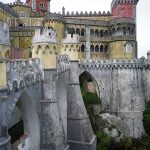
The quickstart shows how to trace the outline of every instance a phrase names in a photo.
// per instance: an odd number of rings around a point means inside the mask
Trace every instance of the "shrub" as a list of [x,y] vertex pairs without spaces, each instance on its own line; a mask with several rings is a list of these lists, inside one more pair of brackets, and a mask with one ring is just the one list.
[[149,103],[148,101],[147,106],[144,112],[143,113],[143,122],[145,130],[148,135],[150,135],[150,101]]
[[110,144],[112,140],[113,139],[106,134],[106,133],[99,131],[97,133],[97,150],[108,150]]
[[83,88],[81,88],[81,91],[85,105],[92,104],[101,104],[100,98],[98,96],[96,92],[94,93],[89,92],[87,91]]

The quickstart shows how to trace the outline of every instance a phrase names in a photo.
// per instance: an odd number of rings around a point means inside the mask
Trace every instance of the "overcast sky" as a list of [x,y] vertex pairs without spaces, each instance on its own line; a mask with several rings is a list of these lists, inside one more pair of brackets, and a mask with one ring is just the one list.
[[[150,50],[150,0],[139,0],[139,2],[137,6],[137,31],[138,49],[138,57],[145,56],[146,56],[147,51]],[[51,12],[61,12],[63,6],[65,7],[66,11],[105,11],[110,11],[110,5],[112,0],[73,0],[51,0]],[[7,3],[13,2],[15,0],[7,0]],[[6,2],[6,0],[1,0],[2,2]],[[21,0],[24,1],[26,0]]]

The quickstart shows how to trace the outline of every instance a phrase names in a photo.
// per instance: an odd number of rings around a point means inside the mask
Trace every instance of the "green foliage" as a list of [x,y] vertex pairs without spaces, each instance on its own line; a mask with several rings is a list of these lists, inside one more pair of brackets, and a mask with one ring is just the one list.
[[133,143],[132,138],[128,137],[125,137],[121,139],[120,144],[122,149],[127,149],[131,148],[131,147]]
[[144,112],[143,113],[143,122],[145,130],[148,135],[150,135],[150,102],[149,102],[145,105],[147,106]]
[[134,139],[133,142],[133,149],[138,150],[150,150],[150,137],[146,135],[142,137],[140,138],[142,139]]
[[101,104],[100,98],[98,96],[96,92],[94,93],[89,92],[87,91],[83,88],[81,88],[81,91],[85,105],[94,104]]
[[97,133],[97,150],[108,150],[109,146],[111,142],[112,138],[107,135],[106,133],[99,131]]

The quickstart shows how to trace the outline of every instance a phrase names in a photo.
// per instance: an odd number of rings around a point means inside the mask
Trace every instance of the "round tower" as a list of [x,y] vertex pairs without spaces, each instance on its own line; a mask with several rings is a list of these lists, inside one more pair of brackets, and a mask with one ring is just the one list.
[[47,28],[54,28],[52,29],[56,30],[58,41],[58,52],[56,53],[60,54],[61,48],[61,43],[64,38],[65,23],[64,25],[65,20],[63,16],[59,14],[54,13],[50,13],[44,17],[43,25]]
[[61,52],[61,54],[67,54],[69,56],[70,60],[78,60],[79,58],[78,54],[79,56],[79,35],[75,34],[67,34],[66,38],[62,41]]
[[0,22],[0,58],[9,58],[10,52],[10,40],[9,29],[9,25],[8,24],[1,21]]
[[111,4],[111,8],[113,17],[122,17],[120,18],[125,17],[134,18],[135,20],[136,16],[136,6],[139,0],[113,0]]
[[110,58],[114,58],[119,59],[126,58],[128,59],[137,58],[137,50],[136,31],[136,6],[138,2],[138,0],[113,0],[111,5],[112,13],[112,19],[110,23],[111,40],[110,47]]
[[56,31],[50,28],[49,29],[45,28],[39,28],[35,30],[35,36],[33,37],[32,46],[32,58],[40,58],[41,60],[42,65],[43,69],[57,68],[56,67],[56,53],[58,44],[57,43]]
[[32,11],[45,14],[46,12],[50,12],[50,1],[52,0],[26,0],[27,5],[31,7],[32,9]]

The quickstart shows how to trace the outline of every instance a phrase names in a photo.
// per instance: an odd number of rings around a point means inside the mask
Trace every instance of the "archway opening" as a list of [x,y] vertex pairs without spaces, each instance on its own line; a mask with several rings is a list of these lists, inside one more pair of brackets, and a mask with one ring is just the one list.
[[35,104],[33,104],[31,97],[24,92],[20,97],[17,102],[13,109],[10,126],[9,131],[10,137],[11,135],[12,150],[21,149],[34,149],[39,150],[40,148],[40,126],[39,122],[38,115]]
[[95,119],[94,114],[94,108],[96,104],[100,109],[101,105],[100,105],[101,103],[100,94],[97,82],[96,81],[93,76],[89,73],[85,71],[85,72],[82,73],[79,77],[80,87],[84,103],[88,114],[92,125],[92,127],[96,135],[97,129],[97,127],[96,127],[94,122],[92,121]]
[[57,88],[57,94],[58,102],[60,109],[61,117],[63,122],[63,126],[66,137],[67,139],[67,92],[65,83],[63,78],[61,77],[59,77],[57,81],[56,90]]

